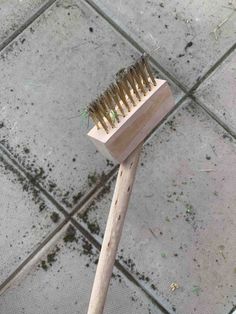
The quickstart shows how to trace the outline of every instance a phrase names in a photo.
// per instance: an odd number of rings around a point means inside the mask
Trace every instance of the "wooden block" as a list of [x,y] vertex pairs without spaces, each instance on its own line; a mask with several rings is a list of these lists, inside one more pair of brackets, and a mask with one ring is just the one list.
[[171,111],[174,106],[174,102],[172,94],[168,84],[165,80],[156,80],[157,85],[149,92],[142,99],[136,106],[132,108],[130,112],[126,112],[126,116],[120,119],[120,121],[115,128],[110,128],[108,134],[102,129],[98,130],[95,126],[88,134],[88,135],[99,151],[106,157],[119,163],[123,162],[138,145],[138,144],[142,142],[165,116]]

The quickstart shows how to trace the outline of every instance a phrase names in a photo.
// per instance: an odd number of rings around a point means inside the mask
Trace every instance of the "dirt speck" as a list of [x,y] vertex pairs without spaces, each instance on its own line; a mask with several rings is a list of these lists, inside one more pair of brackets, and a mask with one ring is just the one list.
[[30,152],[29,148],[25,147],[23,149],[24,153],[29,154]]
[[193,46],[193,42],[191,41],[187,43],[184,49],[186,52],[187,50],[187,49]]

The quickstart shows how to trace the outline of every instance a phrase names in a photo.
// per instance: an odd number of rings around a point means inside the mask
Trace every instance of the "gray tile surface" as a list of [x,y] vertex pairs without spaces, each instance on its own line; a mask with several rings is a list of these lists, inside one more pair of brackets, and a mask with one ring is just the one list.
[[9,36],[23,24],[47,1],[43,0],[2,0],[0,3],[0,44],[4,40]]
[[[0,284],[27,258],[34,249],[36,249],[46,236],[55,229],[58,224],[63,218],[57,211],[41,194],[37,189],[35,189],[29,181],[12,167],[12,164],[8,162],[0,156],[0,187],[1,187],[0,202]],[[55,216],[57,221],[51,221]]]
[[[56,244],[46,256],[42,257],[41,262],[37,263],[27,276],[17,286],[16,284],[8,290],[1,296],[0,303],[0,312],[6,314],[11,314],[15,313],[24,314],[43,314],[41,313],[50,314],[56,313],[65,314],[82,314],[86,313],[96,267],[95,262],[97,258],[97,253],[84,238],[77,233],[75,236],[76,242],[71,242],[64,243],[63,238]],[[116,271],[111,281],[110,287],[104,313],[125,314],[123,313],[136,314],[160,314],[161,312],[153,305],[148,300],[139,290],[120,273]],[[47,270],[41,269],[42,261],[45,261],[44,267]],[[48,258],[52,261],[47,263]]]
[[227,22],[224,23],[217,33],[217,40],[213,33],[214,29],[234,11],[224,6],[234,7],[228,1],[220,0],[214,1],[214,5],[209,0],[177,1],[158,1],[150,0],[146,1],[138,0],[134,0],[130,1],[126,0],[113,1],[105,0],[94,0],[95,3],[133,38],[145,48],[150,51],[159,46],[159,50],[152,54],[160,64],[186,86],[190,88],[196,81],[200,77],[232,46],[235,41],[236,27],[236,14],[232,15]]
[[[150,138],[143,151],[118,255],[119,261],[139,282],[148,292],[164,305],[171,314],[230,314],[236,302],[235,286],[236,278],[236,200],[235,196],[236,176],[236,141],[194,103],[187,101],[171,120]],[[103,172],[107,173],[114,168],[95,149],[85,136],[91,126],[81,114],[86,105],[100,93],[114,78],[116,72],[137,58],[138,52],[83,0],[59,0],[42,14],[0,53],[0,142],[41,184],[50,193],[69,211],[98,181]],[[120,1],[94,0],[97,5],[155,58],[158,63],[183,84],[190,89],[234,43],[236,30],[236,13],[230,9],[236,2],[219,0],[213,3],[207,0],[177,1]],[[0,298],[0,313],[9,314],[55,313],[59,314],[86,313],[98,256],[97,252],[78,231],[70,243],[64,241],[64,227],[53,238],[22,270],[23,277],[17,276]],[[28,181],[7,158],[0,154],[0,284],[18,268],[21,264],[64,219],[56,209],[34,186],[35,180]],[[236,133],[235,88],[235,51],[225,60],[196,91],[196,95],[203,104],[226,124],[232,131]],[[143,291],[116,270],[110,286],[105,313],[161,314]],[[2,0],[0,4],[0,44],[35,14],[41,6],[49,2],[43,0]],[[100,242],[102,238],[115,182],[115,177],[89,207],[88,212],[83,218],[75,217]],[[184,95],[173,83],[169,81],[177,102]],[[221,23],[222,25],[214,36],[213,31]],[[165,78],[162,73],[157,73],[158,77]]]
[[[145,147],[138,172],[123,232],[119,253],[119,259],[132,273],[143,281],[143,285],[147,287],[169,308],[175,309],[176,313],[191,314],[198,313],[217,314],[228,313],[236,301],[235,287],[236,233],[235,195],[236,177],[236,142],[229,137],[223,130],[200,109],[191,102],[186,102],[181,110],[160,130],[156,132]],[[86,216],[81,221],[100,241],[103,234],[108,211],[110,205],[114,183],[110,192],[105,194],[92,204]],[[171,292],[170,286],[174,282],[180,287]]]
[[[91,126],[87,124],[87,119],[80,116],[86,105],[100,93],[114,78],[114,74],[123,67],[133,62],[138,55],[136,51],[125,41],[100,17],[82,2],[73,1],[59,1],[38,19],[7,48],[2,53],[0,61],[1,99],[0,121],[4,123],[1,132],[1,137],[4,141],[5,145],[24,166],[42,182],[44,186],[70,209],[73,205],[103,171],[107,172],[111,169],[101,155],[96,153],[94,146],[90,143],[86,135]],[[172,84],[173,90],[177,100],[183,94]]]
[[196,96],[217,116],[236,134],[236,99],[235,95],[236,83],[236,52],[233,52],[213,73],[200,87],[197,91]]

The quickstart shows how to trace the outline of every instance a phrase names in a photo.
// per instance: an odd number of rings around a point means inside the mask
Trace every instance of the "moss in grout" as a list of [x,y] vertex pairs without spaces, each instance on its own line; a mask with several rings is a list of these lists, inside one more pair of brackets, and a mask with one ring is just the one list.
[[97,221],[95,220],[92,222],[90,222],[88,217],[88,213],[85,213],[82,217],[82,219],[86,224],[89,230],[92,234],[99,234],[100,232],[100,228]]
[[41,195],[40,191],[34,186],[34,179],[29,180],[29,179],[23,176],[14,166],[7,162],[4,158],[0,156],[0,161],[6,174],[8,173],[12,173],[14,177],[11,179],[12,183],[19,183],[21,186],[23,191],[28,193],[31,198],[32,201],[36,204],[38,204],[39,210],[40,212],[44,210],[47,207],[44,200]]
[[83,245],[82,243],[83,253],[86,255],[93,255],[93,248],[91,243],[89,242],[84,238],[83,239]]
[[66,231],[66,233],[63,239],[65,243],[69,242],[73,242],[78,240],[76,238],[75,234],[76,236],[76,231],[74,227],[71,225],[70,224]]
[[90,187],[95,184],[96,184],[99,178],[99,176],[95,170],[93,173],[88,174],[87,180],[88,178],[88,183],[89,187]]

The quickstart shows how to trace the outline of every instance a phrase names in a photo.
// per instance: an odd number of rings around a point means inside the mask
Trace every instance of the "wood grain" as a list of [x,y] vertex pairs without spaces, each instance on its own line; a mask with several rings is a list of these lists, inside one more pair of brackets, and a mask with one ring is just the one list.
[[87,314],[102,314],[104,306],[115,259],[117,250],[121,236],[125,218],[131,193],[138,164],[142,144],[140,144],[133,152],[120,166],[118,174],[114,193],[104,236],[100,255],[93,286],[88,310]]

